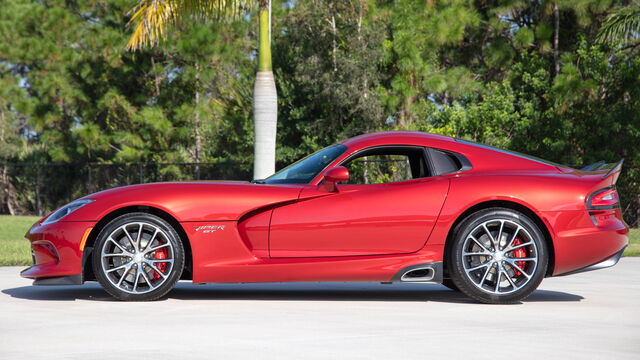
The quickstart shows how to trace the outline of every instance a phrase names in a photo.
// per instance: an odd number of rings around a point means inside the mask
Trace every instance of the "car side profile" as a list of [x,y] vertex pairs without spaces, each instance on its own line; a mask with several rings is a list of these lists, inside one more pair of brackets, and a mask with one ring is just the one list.
[[578,170],[520,154],[445,136],[413,132],[385,132],[360,136],[329,146],[285,168],[268,178],[251,182],[209,181],[141,184],[106,190],[78,199],[36,222],[26,235],[31,244],[34,264],[20,274],[35,280],[33,285],[78,284],[96,279],[107,292],[120,300],[153,300],[165,296],[180,279],[201,283],[228,283],[330,281],[351,282],[437,282],[484,303],[516,303],[531,294],[545,277],[564,275],[615,265],[628,243],[628,228],[623,220],[615,185],[623,164],[597,165]]

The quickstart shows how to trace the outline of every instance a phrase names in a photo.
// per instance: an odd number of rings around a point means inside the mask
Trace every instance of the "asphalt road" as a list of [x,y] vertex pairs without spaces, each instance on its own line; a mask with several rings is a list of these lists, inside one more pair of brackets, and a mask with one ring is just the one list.
[[386,285],[369,283],[194,285],[181,282],[167,299],[148,303],[127,303],[114,301],[93,282],[79,287],[31,287],[29,281],[18,277],[18,267],[0,267],[0,359],[121,359],[142,357],[149,359],[187,358],[316,359],[421,359],[438,357],[484,359],[640,359],[640,258],[623,258],[616,267],[567,277],[545,279],[539,290],[520,305],[481,305],[468,300],[461,295],[436,284],[402,284]]

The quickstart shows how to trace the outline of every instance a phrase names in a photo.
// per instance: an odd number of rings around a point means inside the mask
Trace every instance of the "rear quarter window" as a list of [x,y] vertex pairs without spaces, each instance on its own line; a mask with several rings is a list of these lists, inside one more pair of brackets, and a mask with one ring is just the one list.
[[442,175],[457,172],[463,170],[464,166],[458,157],[451,153],[443,151],[436,149],[430,149],[430,156],[432,164],[434,169],[435,175]]

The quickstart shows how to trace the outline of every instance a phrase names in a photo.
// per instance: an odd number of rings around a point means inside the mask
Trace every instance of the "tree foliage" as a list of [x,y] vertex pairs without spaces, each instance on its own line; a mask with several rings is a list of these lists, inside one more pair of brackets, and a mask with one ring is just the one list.
[[[134,27],[132,36],[127,44],[127,48],[132,49],[137,49],[141,48],[145,45],[156,44],[160,41],[168,27],[184,23],[186,19],[199,18],[213,18],[221,20],[231,20],[240,16],[243,12],[244,2],[240,1],[226,0],[139,0],[131,12],[132,13],[130,23]],[[264,4],[264,0],[259,1]]]
[[603,24],[598,35],[598,41],[612,43],[621,42],[629,47],[635,47],[640,45],[640,2],[636,1],[633,4],[617,9],[611,13]]
[[[66,1],[50,1],[48,8],[37,2],[22,0],[4,4],[0,21],[2,41],[0,45],[2,75],[13,85],[5,89],[8,94],[2,101],[9,117],[23,117],[27,127],[22,130],[23,137],[33,144],[41,144],[45,147],[36,156],[46,161],[68,162],[209,161],[226,153],[220,147],[227,139],[245,135],[240,130],[233,136],[218,136],[218,128],[228,128],[222,119],[247,115],[249,81],[245,75],[251,68],[249,58],[253,51],[247,39],[248,24],[242,21],[223,25],[190,23],[162,49],[150,49],[134,53],[124,51],[128,36],[126,25],[128,20],[123,14],[133,5],[133,1],[91,2],[71,5]],[[194,122],[199,116],[202,120],[203,154],[196,160]]]

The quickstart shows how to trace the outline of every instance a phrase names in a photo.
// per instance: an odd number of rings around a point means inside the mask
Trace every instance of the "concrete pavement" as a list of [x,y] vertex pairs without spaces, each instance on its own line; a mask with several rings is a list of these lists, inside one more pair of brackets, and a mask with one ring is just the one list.
[[617,267],[573,276],[545,279],[538,291],[520,305],[484,305],[475,303],[457,293],[435,284],[404,284],[384,285],[375,283],[227,284],[195,285],[183,281],[163,300],[146,303],[126,303],[113,300],[94,282],[78,287],[32,287],[30,281],[19,278],[19,267],[0,267],[0,359],[119,359],[143,356],[149,359],[189,358],[314,359],[414,359],[437,358],[502,359],[640,359],[640,258],[623,258]]

